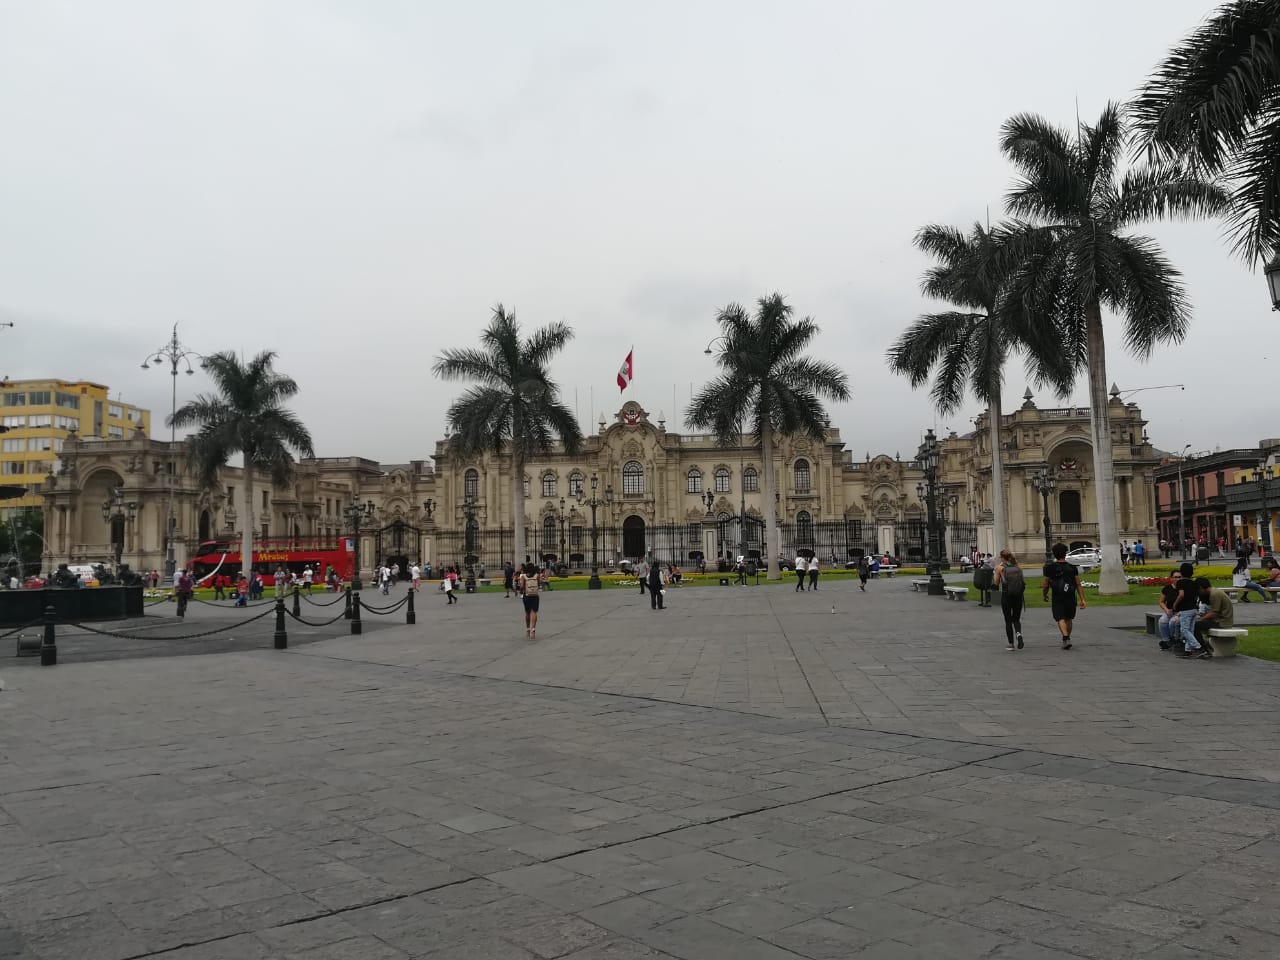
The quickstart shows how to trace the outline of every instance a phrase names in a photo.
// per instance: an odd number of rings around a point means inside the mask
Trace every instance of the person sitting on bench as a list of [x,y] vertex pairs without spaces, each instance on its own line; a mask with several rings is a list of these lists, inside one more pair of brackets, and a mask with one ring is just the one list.
[[1209,630],[1217,628],[1228,629],[1234,627],[1233,607],[1230,599],[1223,590],[1213,587],[1208,579],[1202,577],[1195,580],[1201,604],[1200,612],[1196,619],[1194,628],[1197,638],[1211,651],[1212,645],[1209,639]]
[[1247,557],[1241,557],[1232,572],[1232,586],[1241,590],[1241,602],[1249,603],[1248,591],[1256,591],[1262,598],[1262,602],[1271,602],[1272,598],[1269,592],[1252,580],[1248,566]]
[[1159,639],[1159,645],[1162,650],[1169,650],[1176,644],[1180,646],[1180,634],[1178,618],[1174,608],[1179,592],[1177,585],[1181,577],[1180,572],[1176,570],[1171,574],[1170,583],[1161,588],[1159,603],[1161,614],[1157,622],[1157,628]]

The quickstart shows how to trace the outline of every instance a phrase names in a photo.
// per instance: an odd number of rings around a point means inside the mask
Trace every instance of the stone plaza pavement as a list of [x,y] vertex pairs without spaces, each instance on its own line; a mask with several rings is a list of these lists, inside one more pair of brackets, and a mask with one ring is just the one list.
[[[538,641],[525,641],[516,599],[477,594],[447,608],[437,594],[421,594],[417,622],[292,647],[67,663],[49,670],[0,662],[0,957],[198,960],[277,958],[570,958],[574,960],[852,958],[859,960],[1280,957],[1280,745],[1280,665],[1245,658],[1191,663],[1160,654],[1149,637],[1115,628],[1141,624],[1140,608],[1090,608],[1078,620],[1076,649],[1064,653],[1044,610],[1028,614],[1025,651],[1006,653],[997,611],[913,594],[905,582],[883,581],[862,594],[845,582],[803,596],[786,587],[672,589],[660,613],[632,589],[545,594]],[[1242,609],[1241,618],[1262,622],[1272,608]]]

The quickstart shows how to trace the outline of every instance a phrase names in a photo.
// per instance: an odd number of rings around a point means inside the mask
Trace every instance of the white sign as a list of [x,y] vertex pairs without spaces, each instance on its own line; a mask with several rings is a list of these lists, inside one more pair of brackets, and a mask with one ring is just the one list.
[[1233,525],[1237,527],[1243,526],[1242,520],[1242,516],[1239,514],[1233,514]]

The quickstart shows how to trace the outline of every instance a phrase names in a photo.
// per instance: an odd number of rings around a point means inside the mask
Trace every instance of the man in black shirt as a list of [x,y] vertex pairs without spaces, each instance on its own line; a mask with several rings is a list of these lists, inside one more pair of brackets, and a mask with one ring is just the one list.
[[1052,547],[1053,561],[1045,564],[1043,570],[1045,580],[1042,586],[1043,599],[1051,602],[1052,615],[1059,627],[1062,637],[1062,649],[1068,650],[1072,648],[1071,635],[1078,597],[1080,609],[1087,607],[1078,576],[1078,567],[1066,561],[1067,546],[1061,542]]

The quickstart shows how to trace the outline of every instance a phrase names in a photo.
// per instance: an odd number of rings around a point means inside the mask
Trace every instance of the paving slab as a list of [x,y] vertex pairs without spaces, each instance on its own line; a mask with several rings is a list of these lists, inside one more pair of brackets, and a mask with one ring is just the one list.
[[[1051,623],[1026,623],[1027,650],[1006,654],[997,614],[971,604],[945,604],[884,581],[865,594],[832,583],[817,598],[777,588],[670,590],[667,611],[652,611],[631,591],[557,592],[545,599],[539,641],[526,641],[516,605],[486,594],[447,608],[424,594],[415,627],[387,623],[357,638],[335,631],[281,652],[262,642],[196,656],[153,643],[82,655],[49,670],[0,660],[0,957],[15,958],[419,957],[732,958],[1073,957],[1275,956],[1280,949],[1272,880],[1280,845],[1280,667],[1259,661],[1183,662],[1162,655],[1137,627],[1141,608],[1086,610],[1073,651],[1057,650]],[[207,624],[238,615],[218,610],[195,614]]]

